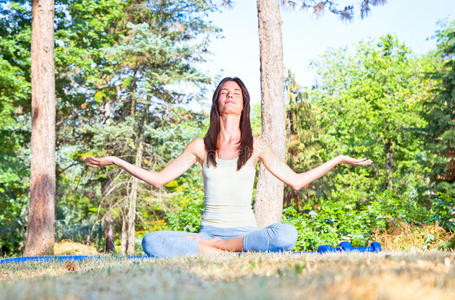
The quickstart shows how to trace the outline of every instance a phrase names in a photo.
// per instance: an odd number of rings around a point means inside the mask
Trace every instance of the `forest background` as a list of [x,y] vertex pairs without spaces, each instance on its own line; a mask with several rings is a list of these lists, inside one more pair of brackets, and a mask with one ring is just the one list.
[[[197,231],[203,206],[201,167],[196,165],[186,173],[159,190],[142,183],[136,185],[131,176],[114,167],[89,170],[82,161],[84,156],[113,154],[151,170],[159,170],[179,154],[187,143],[197,136],[204,136],[208,125],[207,114],[188,110],[188,103],[201,101],[212,91],[218,79],[209,77],[193,66],[206,59],[208,42],[221,31],[208,21],[207,15],[221,8],[212,1],[163,1],[153,5],[140,1],[91,0],[75,1],[55,1],[55,48],[57,113],[57,205],[56,238],[95,244],[99,250],[104,250],[103,225],[111,224],[119,252],[128,211],[128,198],[137,196],[136,235],[138,250],[143,234],[162,229]],[[312,87],[301,87],[295,82],[291,69],[285,81],[289,103],[287,107],[287,160],[296,172],[303,172],[339,154],[371,158],[375,164],[367,168],[338,167],[326,176],[298,192],[286,186],[283,222],[295,225],[299,232],[296,250],[314,249],[321,244],[335,245],[343,239],[361,245],[404,224],[414,231],[423,231],[426,226],[437,226],[444,231],[424,232],[422,248],[433,244],[442,249],[455,248],[455,239],[441,239],[441,235],[450,235],[455,228],[454,210],[455,200],[455,73],[454,69],[455,21],[446,21],[436,33],[437,50],[417,57],[394,35],[387,35],[368,42],[362,42],[350,48],[329,50],[312,64],[319,77]],[[0,34],[0,256],[22,253],[24,247],[29,197],[31,113],[30,62],[31,7],[9,0],[1,9]],[[255,136],[260,134],[260,108],[255,106],[252,117]],[[191,86],[193,93],[182,93],[176,86],[182,83]]]

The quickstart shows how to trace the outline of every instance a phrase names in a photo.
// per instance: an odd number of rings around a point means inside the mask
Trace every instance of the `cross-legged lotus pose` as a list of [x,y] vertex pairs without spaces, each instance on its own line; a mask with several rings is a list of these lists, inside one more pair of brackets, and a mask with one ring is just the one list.
[[213,95],[209,128],[205,138],[197,138],[187,145],[182,154],[159,172],[151,172],[135,166],[119,158],[112,156],[97,158],[87,157],[86,164],[93,167],[99,167],[114,164],[138,178],[156,187],[160,187],[182,174],[196,162],[201,164],[204,184],[205,204],[199,233],[191,233],[171,231],[158,231],[147,234],[142,241],[143,249],[148,256],[167,257],[185,255],[211,255],[225,252],[260,251],[280,252],[293,250],[297,239],[297,231],[292,225],[276,223],[258,230],[251,205],[256,164],[261,161],[272,174],[285,183],[298,190],[322,176],[337,165],[343,163],[360,166],[368,165],[372,162],[367,159],[355,159],[341,155],[307,172],[298,174],[277,157],[268,143],[260,137],[252,136],[250,121],[250,100],[248,90],[239,78],[224,78],[219,84]]

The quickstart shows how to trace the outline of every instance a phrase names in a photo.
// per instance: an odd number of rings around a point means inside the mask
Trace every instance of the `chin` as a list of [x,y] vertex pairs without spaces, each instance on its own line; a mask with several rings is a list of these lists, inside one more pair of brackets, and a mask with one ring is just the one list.
[[235,115],[239,115],[240,117],[241,113],[241,110],[240,112],[237,110],[232,109],[228,109],[220,113],[223,114],[228,115],[226,114]]

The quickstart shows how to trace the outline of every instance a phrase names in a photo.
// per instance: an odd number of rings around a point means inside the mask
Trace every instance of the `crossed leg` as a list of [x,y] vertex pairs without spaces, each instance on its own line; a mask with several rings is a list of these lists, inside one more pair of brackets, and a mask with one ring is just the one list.
[[274,223],[264,228],[252,231],[244,235],[224,240],[219,238],[204,239],[202,236],[192,235],[188,237],[199,242],[198,255],[211,255],[220,250],[224,251],[233,252],[253,251],[260,252],[273,252],[290,251],[294,248],[298,235],[297,230],[292,225],[286,224]]
[[243,244],[244,236],[242,236],[225,240],[216,237],[209,239],[205,239],[199,236],[195,235],[190,235],[185,237],[197,240],[199,245],[198,250],[198,255],[204,256],[205,255],[213,255],[220,254],[228,252],[243,252]]
[[202,232],[198,234],[172,231],[159,231],[150,233],[145,236],[142,243],[145,253],[150,256],[161,257],[208,255],[214,255],[229,252],[255,251],[258,252],[273,252],[290,251],[294,248],[297,238],[297,231],[292,225],[275,223],[259,230],[254,230],[244,235],[224,240],[219,238],[212,238],[212,235]]

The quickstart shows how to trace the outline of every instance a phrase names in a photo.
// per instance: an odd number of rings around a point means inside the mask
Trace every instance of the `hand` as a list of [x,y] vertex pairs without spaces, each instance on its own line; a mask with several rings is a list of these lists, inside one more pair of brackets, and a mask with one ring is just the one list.
[[342,163],[358,166],[364,166],[372,164],[372,162],[371,160],[366,158],[360,159],[355,159],[344,155],[340,155],[337,158],[341,164]]
[[106,156],[108,157],[99,158],[89,157],[85,158],[85,161],[88,166],[95,167],[103,167],[105,166],[114,164],[114,161],[116,157],[112,156]]

